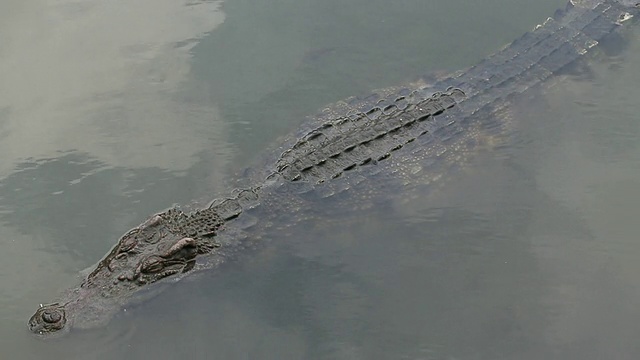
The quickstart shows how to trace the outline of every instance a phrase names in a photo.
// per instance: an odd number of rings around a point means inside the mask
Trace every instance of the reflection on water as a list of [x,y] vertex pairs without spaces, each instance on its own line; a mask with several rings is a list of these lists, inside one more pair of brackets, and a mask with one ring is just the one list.
[[0,168],[0,175],[6,176],[21,159],[50,157],[61,151],[80,151],[114,166],[137,167],[156,166],[173,170],[184,170],[193,165],[193,155],[211,145],[211,140],[197,135],[204,131],[212,138],[225,139],[211,130],[211,123],[218,118],[217,111],[197,89],[190,88],[189,81],[191,50],[202,36],[223,22],[224,16],[218,11],[219,3],[207,1],[195,2],[187,7],[179,1],[58,1],[3,1],[0,18],[3,25],[3,55],[0,59],[0,107],[3,111],[2,126],[5,136],[0,144],[0,151],[4,156]]
[[25,350],[26,344],[33,340],[24,333],[24,317],[31,307],[63,288],[76,283],[78,271],[96,262],[123,232],[149,214],[179,201],[186,202],[209,192],[222,184],[231,150],[224,124],[206,89],[193,82],[191,62],[193,48],[201,38],[225,21],[219,2],[211,1],[66,1],[39,0],[26,2],[8,0],[0,4],[0,143],[0,221],[0,236],[4,250],[0,262],[0,284],[2,288],[2,347],[4,356],[28,358],[38,356]]
[[[423,68],[446,68],[448,60],[457,68],[518,35],[549,14],[560,2],[542,1],[524,15],[521,8],[532,3],[491,1],[471,22],[442,23],[443,14],[460,13],[452,2],[407,1],[392,9],[378,1],[367,2],[370,15],[360,11],[365,3],[353,0],[337,16],[334,3],[276,1],[262,6],[238,0],[223,5],[228,18],[196,48],[195,74],[189,71],[191,43],[222,21],[217,4],[204,2],[185,8],[175,2],[137,8],[137,4],[74,2],[43,12],[22,3],[10,4],[31,27],[11,39],[9,48],[1,50],[0,67],[11,65],[32,74],[22,83],[15,72],[4,72],[15,89],[1,100],[2,150],[7,149],[0,182],[0,215],[3,250],[0,262],[2,347],[18,358],[137,359],[142,358],[313,359],[637,359],[640,291],[637,261],[640,250],[634,216],[638,197],[639,133],[637,91],[640,42],[632,40],[628,49],[612,58],[598,55],[588,72],[571,75],[513,107],[517,137],[505,147],[482,153],[426,192],[395,189],[370,209],[361,209],[367,193],[319,202],[315,215],[280,232],[264,233],[266,245],[215,271],[202,273],[170,286],[154,300],[127,308],[107,327],[43,343],[26,334],[25,323],[37,304],[78,281],[72,274],[98,260],[124,231],[154,211],[219,190],[227,179],[226,160],[231,147],[241,152],[233,158],[253,158],[272,138],[293,127],[300,114],[310,113],[327,102],[415,76]],[[52,73],[19,50],[73,55],[83,50],[104,56],[105,67],[82,66],[54,57],[48,62],[61,70]],[[377,43],[366,34],[384,34],[383,29],[419,29],[425,46],[415,47],[417,35]],[[497,25],[482,28],[486,36],[467,36],[481,19]],[[136,20],[135,12],[171,17],[166,21]],[[474,55],[456,53],[444,38],[454,39]],[[24,90],[46,73],[49,86]],[[415,15],[423,10],[439,27],[428,32],[429,22]],[[0,25],[1,32],[20,27],[10,19]],[[514,16],[491,15],[499,7]],[[133,27],[109,27],[117,19]],[[45,18],[52,31],[37,30]],[[80,33],[71,30],[79,25],[90,26]],[[107,52],[122,49],[122,58]],[[637,28],[629,39],[640,38]]]

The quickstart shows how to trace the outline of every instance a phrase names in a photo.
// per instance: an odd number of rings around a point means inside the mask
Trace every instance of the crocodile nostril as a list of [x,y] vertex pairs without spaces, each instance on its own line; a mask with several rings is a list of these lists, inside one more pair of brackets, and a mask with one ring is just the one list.
[[62,318],[62,314],[58,311],[47,310],[42,313],[42,320],[48,323],[55,323],[59,322]]

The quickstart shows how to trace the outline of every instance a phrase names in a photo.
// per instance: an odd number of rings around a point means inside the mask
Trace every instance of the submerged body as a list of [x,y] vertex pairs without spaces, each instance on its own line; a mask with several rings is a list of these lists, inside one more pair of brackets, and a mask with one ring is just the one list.
[[[496,114],[515,97],[544,82],[573,63],[640,12],[639,4],[627,0],[609,1],[575,0],[567,8],[479,64],[429,86],[419,85],[386,89],[363,99],[354,98],[332,105],[307,123],[304,130],[279,147],[266,165],[253,170],[246,189],[234,191],[227,200],[216,201],[208,208],[188,213],[173,209],[155,215],[138,227],[126,233],[78,287],[70,290],[58,303],[41,306],[29,321],[30,330],[39,334],[63,333],[73,327],[86,328],[104,324],[123,306],[161,279],[177,277],[199,267],[213,267],[247,244],[238,231],[237,221],[256,208],[263,208],[257,224],[269,223],[277,218],[277,212],[304,207],[316,196],[328,196],[363,183],[375,183],[381,176],[396,177],[399,169],[404,173],[419,173],[425,161],[454,163],[506,131],[505,120]],[[207,264],[198,264],[197,259],[208,258]]]

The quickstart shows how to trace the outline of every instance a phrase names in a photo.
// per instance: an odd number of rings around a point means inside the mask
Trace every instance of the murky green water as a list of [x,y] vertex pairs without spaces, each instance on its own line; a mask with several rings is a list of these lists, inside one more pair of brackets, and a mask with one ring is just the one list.
[[9,1],[0,6],[0,152],[0,238],[4,250],[0,255],[0,344],[4,358],[127,359],[157,358],[282,359],[637,359],[640,293],[637,260],[640,250],[635,216],[639,195],[640,134],[638,93],[640,53],[639,29],[634,29],[628,49],[612,58],[595,58],[590,72],[563,79],[515,109],[519,141],[477,157],[427,194],[410,199],[392,195],[377,208],[353,212],[323,204],[326,213],[292,226],[285,234],[269,234],[268,245],[245,258],[175,284],[151,301],[128,309],[103,328],[43,342],[27,332],[26,321],[39,303],[53,300],[60,291],[79,282],[78,272],[96,263],[126,230],[174,203],[186,203],[224,193],[235,172],[251,164],[277,137],[294,130],[302,118],[328,103],[377,88],[409,81],[419,75],[456,70],[472,64],[553,14],[563,1],[493,0],[475,4],[459,1],[273,1],[263,4],[241,0],[187,5],[177,1],[42,2]]

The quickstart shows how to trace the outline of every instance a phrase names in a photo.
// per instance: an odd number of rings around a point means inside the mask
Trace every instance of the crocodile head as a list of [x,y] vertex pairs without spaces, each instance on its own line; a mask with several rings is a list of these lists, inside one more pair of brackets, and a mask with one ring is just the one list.
[[221,219],[212,214],[197,213],[186,215],[180,211],[174,209],[155,215],[142,225],[127,232],[84,280],[81,285],[68,291],[59,302],[40,306],[28,322],[29,329],[34,333],[45,336],[66,333],[71,327],[84,328],[91,328],[103,325],[125,304],[129,302],[134,295],[141,295],[139,291],[162,279],[190,271],[194,266],[197,255],[209,252],[218,245],[211,240],[222,223]]

